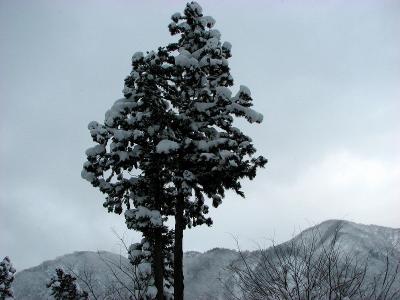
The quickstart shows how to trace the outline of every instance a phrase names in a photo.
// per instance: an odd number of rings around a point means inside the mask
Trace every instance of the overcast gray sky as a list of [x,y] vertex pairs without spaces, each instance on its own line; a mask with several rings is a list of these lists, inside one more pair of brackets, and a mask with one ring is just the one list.
[[[245,84],[253,91],[255,108],[265,115],[262,125],[243,126],[248,134],[253,137],[259,152],[270,160],[254,181],[245,183],[246,200],[229,193],[222,206],[211,212],[215,222],[213,228],[201,227],[185,232],[184,249],[202,251],[215,247],[236,247],[231,234],[237,236],[242,247],[250,249],[272,237],[281,242],[289,238],[295,230],[332,218],[342,218],[363,223],[400,228],[400,1],[296,1],[292,0],[248,1],[200,1],[206,14],[214,17],[223,39],[232,42],[233,54],[230,63],[236,85]],[[123,217],[110,214],[102,207],[103,195],[80,177],[85,149],[92,145],[87,125],[92,120],[103,121],[105,111],[122,95],[123,80],[130,71],[130,59],[133,52],[153,49],[172,40],[167,29],[172,13],[183,10],[186,1],[22,1],[0,0],[0,256],[9,255],[18,269],[34,266],[44,260],[77,250],[92,250],[103,249],[119,252],[118,240],[111,231],[112,227],[130,243],[139,237],[125,228]]]

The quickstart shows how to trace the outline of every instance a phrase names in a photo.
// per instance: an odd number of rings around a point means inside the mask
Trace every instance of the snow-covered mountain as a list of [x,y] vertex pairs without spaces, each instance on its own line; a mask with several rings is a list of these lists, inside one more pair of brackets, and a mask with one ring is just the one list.
[[321,234],[321,242],[328,240],[334,233],[336,227],[340,226],[340,241],[343,245],[343,247],[350,247],[345,251],[356,251],[362,253],[370,251],[383,251],[386,249],[391,249],[400,253],[400,229],[391,228],[374,225],[367,225],[341,220],[327,220],[315,226],[308,228],[295,237],[296,240],[302,235],[308,234],[316,230]]
[[[97,252],[87,251],[79,251],[59,257],[53,260],[46,261],[35,267],[29,268],[17,273],[13,285],[14,293],[16,299],[27,300],[36,300],[53,299],[50,295],[46,285],[49,280],[55,273],[56,268],[63,268],[66,272],[71,273],[71,270],[76,273],[88,277],[92,276],[92,282],[97,294],[101,295],[105,293],[109,283],[114,280],[110,268],[110,263],[129,265],[128,259],[122,256],[112,253],[104,251]],[[85,284],[80,280],[80,286],[86,290]],[[127,281],[119,271],[117,274]]]
[[[55,274],[55,269],[61,267],[67,271],[72,270],[77,274],[81,275],[86,273],[92,277],[92,281],[98,295],[104,295],[108,287],[109,283],[115,281],[115,279],[110,268],[119,273],[118,277],[124,277],[115,265],[129,265],[129,261],[125,257],[112,253],[103,251],[99,252],[85,251],[79,251],[59,257],[53,260],[46,261],[35,267],[27,269],[17,273],[13,286],[15,294],[17,300],[35,300],[52,299],[49,294],[46,285],[51,276]],[[204,253],[196,252],[186,252],[184,256],[185,273],[185,299],[214,299],[215,291],[220,291],[220,284],[219,277],[226,278],[228,274],[224,274],[224,268],[237,257],[237,251],[226,249],[216,248]],[[86,290],[85,282],[80,281],[80,286]],[[124,279],[129,285],[129,277]],[[114,299],[118,299],[117,295]]]
[[361,259],[368,259],[368,272],[371,276],[382,271],[388,258],[391,264],[394,265],[400,262],[400,229],[391,228],[374,225],[365,225],[347,221],[339,220],[328,220],[318,225],[308,228],[295,237],[294,240],[298,240],[311,235],[317,232],[319,240],[320,248],[324,247],[327,248],[336,230],[340,228],[338,236],[338,243],[343,254],[350,254]]
[[[65,255],[49,261],[44,262],[38,266],[18,272],[13,285],[17,300],[36,300],[49,299],[48,292],[45,286],[47,281],[54,273],[55,268],[62,266],[65,270],[71,269],[75,272],[81,274],[85,273],[90,275],[96,291],[99,295],[104,294],[108,288],[108,284],[114,281],[110,265],[128,265],[128,260],[124,257],[108,252],[96,252],[84,251]],[[400,258],[400,229],[396,229],[372,225],[364,225],[346,221],[330,220],[305,230],[293,238],[299,239],[311,234],[317,230],[319,234],[319,244],[322,246],[330,240],[339,223],[341,227],[339,238],[343,251],[356,254],[360,256],[368,257],[372,269],[378,271],[384,268],[386,255],[390,252],[390,258],[395,260]],[[192,300],[206,299],[210,300],[217,299],[223,299],[223,290],[221,282],[225,282],[230,276],[225,268],[231,263],[238,259],[238,253],[233,250],[215,248],[204,253],[196,252],[187,252],[184,257],[185,291],[185,299]],[[80,285],[84,288],[85,284],[80,281]],[[258,255],[256,251],[249,255]]]

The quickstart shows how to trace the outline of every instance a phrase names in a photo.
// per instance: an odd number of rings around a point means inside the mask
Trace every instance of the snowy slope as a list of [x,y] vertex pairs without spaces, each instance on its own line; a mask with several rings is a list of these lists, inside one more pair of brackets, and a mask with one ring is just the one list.
[[237,252],[233,250],[219,248],[215,248],[204,253],[189,252],[185,254],[184,261],[185,271],[184,269],[185,289],[185,299],[192,300],[217,300],[221,290],[221,280],[224,280],[229,276],[224,269],[227,265],[237,258]]
[[[60,267],[70,273],[71,268],[76,274],[93,274],[93,284],[97,294],[103,294],[109,282],[114,279],[109,268],[105,261],[118,264],[121,262],[129,265],[128,260],[124,257],[113,253],[102,251],[98,252],[84,251],[79,251],[59,257],[53,260],[46,261],[35,267],[27,269],[17,273],[13,285],[15,296],[16,299],[27,300],[35,300],[52,299],[49,295],[46,285],[51,276],[55,275],[55,269]],[[80,286],[86,290],[84,282],[79,282]]]
[[[85,270],[93,272],[93,279],[98,295],[103,295],[106,289],[107,282],[114,279],[109,268],[104,261],[104,257],[117,263],[121,260],[124,265],[129,263],[126,258],[110,252],[96,252],[86,251],[84,252],[77,252],[56,258],[56,259],[44,262],[38,266],[21,271],[17,273],[13,286],[17,300],[34,300],[51,299],[45,286],[50,277],[55,273],[54,270],[59,267],[63,267],[66,271],[70,267],[78,274]],[[186,252],[184,256],[185,271],[185,299],[214,299],[210,296],[220,289],[220,283],[218,279],[221,273],[224,279],[227,275],[223,272],[224,267],[236,258],[237,253],[232,250],[217,248],[204,253],[196,252]],[[85,289],[85,283],[79,282],[81,287]],[[129,280],[125,281],[129,284]]]
[[336,228],[340,226],[340,230],[338,243],[344,254],[350,253],[360,258],[368,259],[368,266],[370,274],[377,273],[383,269],[387,256],[394,265],[400,258],[400,229],[391,228],[374,225],[365,225],[347,221],[339,220],[329,220],[307,229],[294,238],[299,239],[304,235],[311,235],[315,232],[318,232],[320,239],[320,247],[325,246],[330,242]]
[[[353,250],[359,251],[361,253],[371,250],[377,250],[382,251],[385,249],[392,249],[400,253],[400,229],[391,228],[374,225],[365,225],[347,221],[339,220],[327,220],[318,225],[309,228],[303,231],[297,238],[302,234],[307,234],[316,229],[321,233],[322,238],[322,242],[327,240],[333,233],[336,226],[340,225],[342,226],[340,232],[341,233],[340,240],[343,245],[349,247]],[[345,250],[350,251],[350,248]]]
[[[308,229],[293,238],[298,240],[303,235],[310,235],[313,231],[318,230],[321,244],[328,243],[334,233],[334,229],[340,221],[342,226],[339,240],[345,251],[355,251],[358,255],[370,257],[370,268],[377,271],[383,268],[385,263],[385,255],[389,252],[392,259],[398,259],[400,255],[400,229],[396,229],[372,225],[364,225],[346,221],[330,220]],[[104,262],[104,258],[117,262],[128,263],[127,259],[118,255],[107,252],[95,253],[97,252],[75,252],[43,263],[36,267],[25,270],[18,273],[13,285],[17,300],[25,300],[48,299],[45,286],[46,282],[54,272],[55,268],[61,266],[71,266],[78,273],[85,269],[92,271],[98,294],[103,293],[107,282],[112,278],[110,270]],[[189,300],[218,299],[223,299],[221,280],[225,281],[229,276],[224,269],[229,264],[238,258],[237,252],[233,250],[215,248],[204,253],[196,252],[187,252],[184,257],[185,291],[185,299]],[[251,255],[257,255],[256,251]],[[83,288],[85,285],[80,283]]]

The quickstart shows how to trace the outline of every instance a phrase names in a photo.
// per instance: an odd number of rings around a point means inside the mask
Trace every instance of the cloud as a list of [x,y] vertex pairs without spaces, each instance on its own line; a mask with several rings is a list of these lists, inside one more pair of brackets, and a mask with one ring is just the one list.
[[[185,232],[184,249],[205,250],[217,246],[236,247],[230,233],[245,239],[244,248],[254,247],[254,241],[275,235],[281,241],[289,238],[297,226],[305,227],[328,218],[348,218],[356,221],[399,227],[399,180],[400,124],[398,116],[400,91],[398,83],[400,79],[400,31],[399,4],[394,1],[308,1],[304,3],[288,0],[247,3],[243,1],[206,1],[202,3],[205,13],[214,16],[223,39],[231,42],[233,55],[230,64],[236,87],[243,83],[251,88],[256,110],[264,114],[264,123],[252,126],[237,122],[253,139],[260,154],[265,155],[270,161],[253,182],[244,182],[245,200],[229,192],[221,208],[211,212],[215,222],[213,228],[202,227]],[[31,266],[43,260],[75,250],[115,249],[116,239],[109,228],[114,227],[120,234],[126,230],[122,216],[108,214],[102,206],[104,196],[80,178],[85,149],[92,145],[87,125],[92,120],[102,121],[106,111],[121,94],[124,78],[130,71],[130,57],[134,52],[152,49],[171,40],[167,27],[172,13],[182,10],[187,1],[172,1],[168,9],[159,9],[165,2],[110,1],[72,3],[41,0],[22,2],[0,1],[0,35],[3,43],[0,49],[0,215],[0,255],[11,255],[18,268]],[[137,235],[129,231],[128,240],[138,239]]]
[[379,190],[380,192],[389,185],[400,179],[400,163],[389,163],[385,161],[381,161],[367,158],[363,158],[347,151],[341,151],[329,155],[323,158],[320,162],[306,170],[297,185],[307,189],[311,189],[310,184],[314,187],[315,182],[319,188],[340,191],[354,187],[363,187],[369,190]]

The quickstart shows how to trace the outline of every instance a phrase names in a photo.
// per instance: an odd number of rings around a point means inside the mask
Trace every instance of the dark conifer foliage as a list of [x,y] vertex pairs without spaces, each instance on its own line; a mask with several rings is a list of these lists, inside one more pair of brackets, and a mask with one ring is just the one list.
[[[156,287],[157,299],[163,299],[163,292],[167,298],[172,296],[172,271],[170,267],[172,258],[169,252],[171,246],[173,233],[164,225],[168,215],[173,214],[171,204],[174,197],[173,188],[168,186],[171,176],[170,171],[162,166],[168,153],[163,153],[164,148],[170,146],[173,131],[170,127],[172,115],[169,111],[169,104],[163,95],[163,88],[167,86],[167,75],[162,66],[167,58],[167,52],[160,48],[157,52],[135,53],[132,58],[132,72],[125,80],[125,87],[123,91],[125,98],[118,100],[106,114],[104,125],[93,121],[89,125],[89,130],[96,145],[86,151],[87,159],[82,172],[82,176],[106,195],[106,200],[103,205],[111,212],[121,214],[125,208],[125,216],[127,227],[143,234],[141,245],[134,245],[132,253],[136,253],[142,260],[133,259],[134,263],[143,264],[151,263],[154,280],[147,281],[151,285],[147,287],[149,299],[153,296]],[[137,251],[145,248],[146,254],[142,255]]]
[[[107,113],[104,123],[90,122],[89,127],[95,146],[87,150],[87,161],[84,165],[82,176],[106,195],[104,205],[109,212],[122,213],[125,209],[125,217],[128,228],[142,232],[144,238],[141,245],[134,245],[134,252],[143,258],[139,263],[151,263],[158,300],[174,293],[175,299],[183,299],[182,243],[184,229],[203,224],[212,225],[212,219],[207,216],[209,208],[206,203],[209,199],[214,207],[218,207],[225,196],[225,190],[232,190],[244,197],[240,181],[244,178],[254,179],[258,168],[263,167],[267,161],[263,156],[254,156],[256,150],[250,137],[233,125],[235,118],[243,117],[251,123],[261,123],[262,115],[252,109],[252,99],[250,90],[242,85],[234,97],[230,88],[233,84],[228,62],[231,55],[231,45],[227,42],[221,43],[221,33],[214,28],[215,20],[211,17],[203,15],[201,6],[194,1],[186,5],[183,15],[177,13],[172,16],[172,22],[169,26],[170,33],[179,37],[178,41],[145,54],[140,52],[133,54],[131,74],[125,79],[124,98],[117,101]],[[164,224],[170,215],[175,217],[175,231],[170,231]],[[136,250],[145,248],[151,255],[142,255]],[[173,240],[173,278],[170,270]],[[155,293],[149,292],[149,298]]]
[[213,206],[218,207],[225,195],[225,191],[229,189],[244,197],[244,193],[241,189],[240,180],[246,177],[252,180],[255,176],[257,168],[264,167],[267,161],[263,156],[253,157],[256,151],[250,137],[246,136],[240,129],[233,126],[235,117],[245,117],[249,123],[262,122],[262,115],[251,108],[252,102],[250,90],[242,85],[234,97],[230,88],[234,83],[230,72],[228,60],[231,56],[231,45],[227,42],[221,43],[221,33],[214,28],[215,21],[212,17],[203,15],[202,8],[195,1],[187,4],[183,14],[177,13],[172,16],[172,22],[169,26],[170,33],[179,37],[178,42],[170,44],[167,48],[174,57],[174,63],[171,73],[171,102],[176,111],[175,137],[179,147],[170,157],[168,167],[174,175],[173,180],[177,193],[175,201],[175,299],[183,299],[182,246],[183,230],[188,227],[204,224],[211,225],[212,221],[207,215],[208,207],[205,203],[207,198],[211,200]]
[[14,299],[14,296],[13,291],[11,285],[14,279],[14,275],[16,271],[11,262],[10,258],[7,255],[0,263],[0,300],[13,299]]
[[47,285],[47,288],[51,289],[51,295],[57,300],[88,300],[89,298],[87,292],[82,290],[81,289],[76,281],[76,278],[69,274],[64,272],[61,268],[56,269],[56,276],[51,278],[51,279]]
[[[174,68],[172,74],[173,89],[172,104],[177,111],[176,122],[174,128],[175,136],[179,146],[178,150],[170,156],[170,167],[173,174],[177,174],[173,179],[179,193],[185,194],[185,222],[189,227],[204,224],[211,224],[211,220],[205,217],[208,211],[204,203],[206,197],[212,199],[212,203],[216,208],[221,202],[225,190],[230,189],[244,197],[240,182],[243,177],[255,178],[257,168],[262,167],[268,162],[263,156],[253,157],[256,151],[250,137],[246,136],[240,129],[233,126],[234,117],[245,117],[250,123],[262,121],[262,115],[252,109],[252,100],[250,90],[242,85],[234,97],[229,87],[233,85],[233,79],[229,72],[228,59],[231,55],[231,45],[227,42],[221,44],[219,30],[212,29],[215,22],[213,18],[208,16],[203,16],[201,7],[197,3],[193,2],[187,5],[183,16],[176,14],[172,15],[173,22],[169,26],[171,33],[181,36],[178,43],[169,44],[168,48],[172,53],[179,52],[174,58]],[[189,201],[193,191],[194,201]]]

